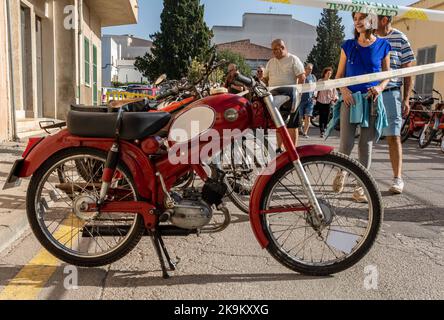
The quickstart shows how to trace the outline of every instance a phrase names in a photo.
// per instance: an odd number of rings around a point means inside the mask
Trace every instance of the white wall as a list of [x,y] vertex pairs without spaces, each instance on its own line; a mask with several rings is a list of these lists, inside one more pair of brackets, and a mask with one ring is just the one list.
[[134,66],[134,64],[135,60],[120,60],[117,67],[118,69],[118,81],[122,83],[130,83],[134,82],[138,83],[142,81],[147,81],[147,78],[143,77],[143,76]]
[[136,70],[134,66],[135,58],[144,55],[151,50],[151,42],[143,39],[133,38],[130,36],[125,35],[121,36],[109,35],[104,35],[102,38],[102,45],[103,67],[102,72],[103,86],[108,87],[112,86],[112,82],[117,78],[119,82],[126,83],[128,78],[128,82],[134,82],[147,81],[147,79],[143,77],[141,73]]
[[102,42],[102,58],[103,62],[102,71],[102,85],[105,87],[111,87],[114,76],[118,76],[117,62],[121,59],[120,54],[120,46],[110,37],[103,37]]
[[214,34],[213,43],[217,44],[241,40],[250,39],[252,43],[264,46],[270,48],[273,40],[278,38],[283,39],[286,43],[290,52],[298,56],[304,62],[316,42],[316,27],[293,19],[291,15],[257,14],[252,14],[246,13],[243,18],[243,26],[239,27],[221,26],[215,26],[213,29]]

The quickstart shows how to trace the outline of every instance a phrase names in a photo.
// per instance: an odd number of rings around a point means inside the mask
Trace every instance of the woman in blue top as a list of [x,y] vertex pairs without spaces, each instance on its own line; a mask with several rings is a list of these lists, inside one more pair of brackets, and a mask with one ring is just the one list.
[[[359,124],[361,127],[361,134],[359,140],[359,160],[366,168],[370,169],[373,144],[377,137],[376,122],[377,114],[375,111],[378,103],[382,103],[379,97],[387,85],[389,80],[379,82],[368,83],[347,87],[341,88],[342,102],[340,113],[340,147],[339,151],[344,154],[350,155],[354,147],[356,130]],[[390,68],[390,56],[391,46],[387,40],[376,37],[374,34],[377,27],[377,16],[372,14],[353,13],[353,17],[355,29],[355,39],[347,40],[342,46],[341,55],[336,78],[350,77],[374,73],[382,71],[388,71]],[[362,113],[367,115],[366,125],[362,125],[361,120],[357,121],[352,120],[351,112],[357,111],[352,109],[359,105],[372,110],[366,110],[364,109]],[[334,191],[339,193],[343,191],[346,177],[344,173],[340,172],[336,177],[333,184]],[[353,198],[359,202],[368,202],[362,188],[356,188],[353,194]]]

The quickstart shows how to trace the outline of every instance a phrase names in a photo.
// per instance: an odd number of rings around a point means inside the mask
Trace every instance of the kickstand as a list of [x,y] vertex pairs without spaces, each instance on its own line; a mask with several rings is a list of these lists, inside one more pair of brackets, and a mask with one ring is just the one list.
[[162,237],[160,236],[162,235],[158,235],[158,240],[164,254],[170,268],[170,271],[175,271],[177,263],[173,262],[166,248]]
[[169,255],[165,247],[165,245],[161,236],[157,230],[151,232],[151,235],[154,246],[159,259],[162,271],[162,277],[165,279],[171,278],[166,267],[165,263],[164,254],[167,261],[171,271],[175,271],[175,263],[171,260]]

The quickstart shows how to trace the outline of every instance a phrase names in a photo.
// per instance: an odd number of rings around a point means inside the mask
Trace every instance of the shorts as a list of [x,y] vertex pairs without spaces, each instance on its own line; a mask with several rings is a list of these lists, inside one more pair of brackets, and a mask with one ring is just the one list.
[[401,90],[396,90],[387,91],[383,92],[382,96],[387,116],[388,122],[388,127],[384,128],[383,132],[383,136],[389,136],[387,137],[396,136],[401,136],[402,120],[403,122],[402,115],[402,111]]
[[313,115],[314,107],[314,103],[311,101],[310,101],[301,102],[301,103],[299,107],[299,113],[301,117],[307,116],[312,117]]
[[293,88],[289,87],[282,87],[272,90],[271,93],[274,96],[281,95],[285,95],[290,97],[290,100],[283,105],[279,110],[283,118],[287,125],[287,128],[292,129],[296,129],[301,127],[300,121],[299,112],[296,112],[292,114],[291,113],[293,102],[294,97],[293,96]]

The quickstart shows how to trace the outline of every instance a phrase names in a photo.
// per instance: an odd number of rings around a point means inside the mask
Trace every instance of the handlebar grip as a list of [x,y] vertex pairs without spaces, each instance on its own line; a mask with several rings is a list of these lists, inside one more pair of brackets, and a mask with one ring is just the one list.
[[236,77],[236,81],[237,81],[247,86],[248,87],[252,87],[254,85],[254,81],[253,78],[247,77],[239,73]]

